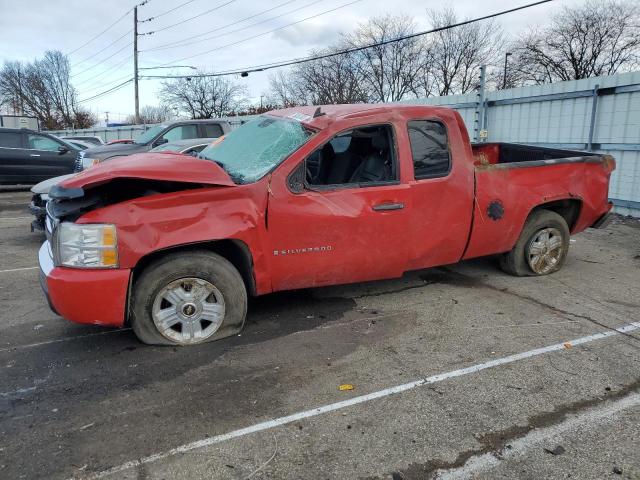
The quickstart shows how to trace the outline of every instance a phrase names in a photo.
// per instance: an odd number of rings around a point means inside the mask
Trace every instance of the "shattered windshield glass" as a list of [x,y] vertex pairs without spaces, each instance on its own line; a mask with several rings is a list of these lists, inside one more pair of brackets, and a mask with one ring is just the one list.
[[227,172],[236,183],[249,183],[257,181],[305,143],[315,132],[297,121],[288,119],[269,116],[262,116],[245,124],[229,133],[219,142],[213,144],[202,151],[199,156],[216,162]]

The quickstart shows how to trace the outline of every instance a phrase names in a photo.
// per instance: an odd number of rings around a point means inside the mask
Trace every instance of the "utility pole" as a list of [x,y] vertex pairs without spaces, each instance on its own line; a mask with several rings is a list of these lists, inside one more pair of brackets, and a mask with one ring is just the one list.
[[481,65],[480,72],[479,82],[477,86],[476,101],[474,124],[474,132],[473,141],[476,143],[486,140],[485,119],[485,85],[486,65]]
[[513,54],[510,52],[506,52],[505,55],[504,69],[503,76],[503,90],[506,89],[507,79],[507,73],[508,57]]
[[133,44],[134,52],[134,88],[135,106],[135,110],[134,119],[136,124],[138,124],[140,119],[139,112],[139,91],[138,60],[138,12],[137,5],[134,9],[134,40]]

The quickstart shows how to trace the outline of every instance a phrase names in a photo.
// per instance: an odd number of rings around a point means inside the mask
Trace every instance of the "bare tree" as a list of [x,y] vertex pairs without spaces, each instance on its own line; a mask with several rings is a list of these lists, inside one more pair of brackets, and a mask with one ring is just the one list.
[[[367,91],[369,101],[389,102],[401,100],[411,94],[427,94],[422,92],[428,66],[430,50],[427,43],[422,38],[412,38],[361,50],[350,55],[355,59],[350,63],[358,72],[357,78],[362,84],[361,88]],[[386,16],[373,18],[360,25],[352,34],[345,36],[345,43],[351,47],[360,47],[402,37],[415,31],[415,25],[409,16]]]
[[268,103],[287,108],[299,105],[303,105],[307,104],[307,93],[300,87],[300,83],[295,70],[287,73],[279,69],[275,74],[270,75],[269,80],[269,90],[266,96]]
[[6,62],[0,72],[0,96],[5,104],[11,105],[15,112],[19,110],[21,114],[36,116],[44,127],[50,129],[85,126],[90,119],[91,115],[80,107],[77,102],[75,90],[70,81],[70,69],[67,57],[59,51],[47,51],[42,59],[36,60],[32,63],[12,62]]
[[[429,61],[429,76],[431,80],[430,87],[437,96],[468,93],[474,89],[477,83],[481,66],[496,64],[500,58],[496,56],[497,48],[502,42],[502,30],[493,20],[479,23],[473,23],[453,28],[445,29],[435,33],[430,37],[431,53]],[[446,9],[439,11],[433,11],[429,12],[432,28],[446,27],[459,22],[455,13],[452,9]]]
[[[387,102],[400,100],[411,95],[421,96],[427,94],[425,87],[428,79],[427,68],[429,49],[423,39],[408,39],[315,60],[296,65],[288,74],[280,72],[270,78],[270,101],[280,105],[356,103],[372,101]],[[415,26],[408,16],[388,16],[374,18],[360,25],[352,34],[344,35],[340,41],[324,50],[310,52],[310,56],[320,56],[352,49],[399,38],[414,31]]]
[[75,112],[73,121],[72,128],[81,129],[89,128],[97,124],[98,120],[96,116],[91,111],[78,108]]
[[221,77],[213,77],[193,76],[195,77],[174,79],[163,82],[160,91],[160,95],[163,105],[184,112],[194,119],[218,117],[226,115],[245,108],[247,104],[247,95],[245,87]]
[[516,42],[514,52],[516,56],[513,67],[522,73],[523,83],[546,83],[556,81],[579,79],[603,75],[611,75],[624,70],[631,70],[638,67],[640,58],[640,8],[637,3],[611,0],[607,1],[590,1],[578,7],[564,7],[561,13],[553,17],[549,26],[529,31]]
[[[358,65],[359,58],[351,53],[347,53],[324,58],[301,64],[294,69],[294,75],[297,80],[297,86],[301,96],[306,93],[307,103],[316,104],[328,104],[357,103],[367,101],[367,96],[363,84],[364,79]],[[334,53],[345,49],[346,45],[341,44],[321,51],[312,51],[310,56],[320,56]]]
[[[160,123],[171,119],[172,117],[171,109],[165,105],[155,106],[147,105],[140,108],[139,122],[145,124],[151,124]],[[135,115],[131,115],[126,118],[126,123],[135,124]]]

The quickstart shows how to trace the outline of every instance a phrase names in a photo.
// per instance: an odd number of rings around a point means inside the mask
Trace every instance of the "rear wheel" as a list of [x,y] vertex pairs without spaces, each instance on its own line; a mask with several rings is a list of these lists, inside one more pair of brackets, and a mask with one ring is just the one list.
[[500,266],[505,272],[518,276],[536,276],[550,274],[560,269],[565,262],[569,247],[570,231],[565,219],[557,213],[547,210],[538,210],[529,217],[517,242],[513,249],[501,257]]
[[149,266],[142,272],[134,285],[131,312],[131,323],[134,331],[141,341],[148,344],[167,345],[191,345],[206,342],[233,335],[241,330],[246,316],[247,306],[247,295],[244,283],[239,273],[231,263],[219,255],[208,252],[187,252],[168,255]]

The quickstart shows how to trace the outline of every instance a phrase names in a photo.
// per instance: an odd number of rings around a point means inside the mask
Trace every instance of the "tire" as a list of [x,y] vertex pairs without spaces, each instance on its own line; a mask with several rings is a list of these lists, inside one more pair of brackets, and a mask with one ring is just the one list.
[[[500,266],[503,271],[515,276],[535,276],[546,275],[558,271],[563,265],[566,259],[569,247],[570,232],[566,220],[558,214],[552,211],[542,209],[533,212],[528,219],[514,248],[500,257]],[[545,233],[548,240],[545,241]]]
[[229,261],[217,254],[205,250],[170,254],[147,266],[134,283],[132,295],[130,315],[131,325],[137,337],[144,343],[154,345],[191,345],[212,341],[236,334],[242,330],[247,312],[247,291],[241,275]]

